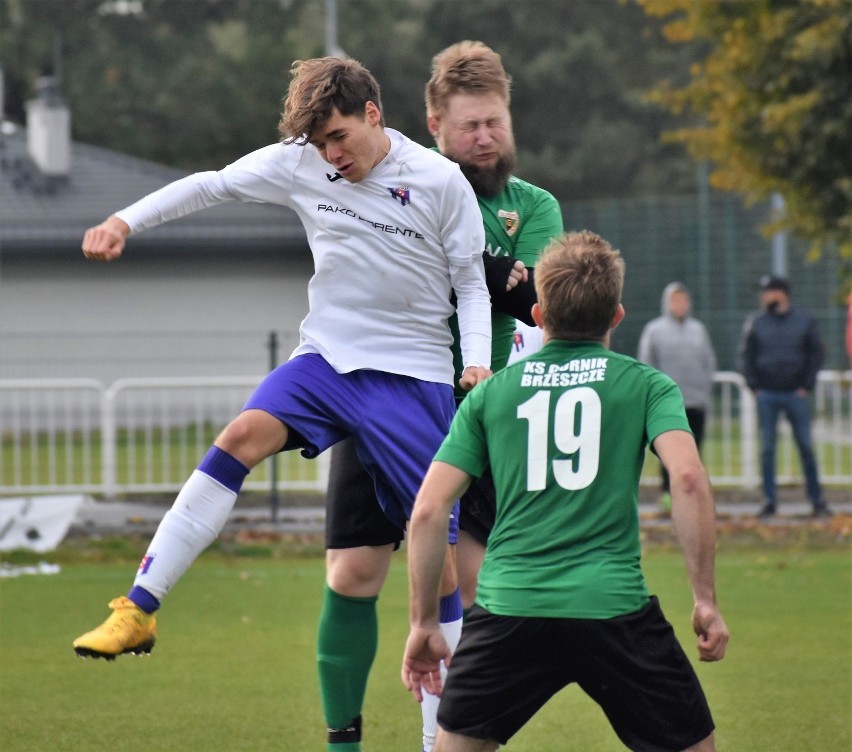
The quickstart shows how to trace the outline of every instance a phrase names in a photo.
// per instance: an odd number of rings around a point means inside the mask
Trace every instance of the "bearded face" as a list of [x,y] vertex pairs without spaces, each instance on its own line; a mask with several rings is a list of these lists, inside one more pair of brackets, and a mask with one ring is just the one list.
[[429,114],[426,121],[442,155],[458,163],[477,194],[486,197],[494,196],[504,189],[515,166],[515,147],[510,113],[506,102],[498,93],[489,92],[479,94],[457,93],[448,98],[445,108],[440,115]]
[[471,185],[476,194],[488,198],[498,195],[505,187],[516,165],[514,149],[511,153],[498,157],[495,163],[489,166],[484,166],[459,162],[460,169]]

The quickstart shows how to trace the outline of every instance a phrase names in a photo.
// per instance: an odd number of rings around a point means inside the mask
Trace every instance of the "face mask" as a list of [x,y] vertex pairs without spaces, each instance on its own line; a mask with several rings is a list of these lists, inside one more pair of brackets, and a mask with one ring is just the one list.
[[777,315],[779,311],[780,304],[778,300],[774,300],[769,302],[766,306],[767,312],[773,315]]

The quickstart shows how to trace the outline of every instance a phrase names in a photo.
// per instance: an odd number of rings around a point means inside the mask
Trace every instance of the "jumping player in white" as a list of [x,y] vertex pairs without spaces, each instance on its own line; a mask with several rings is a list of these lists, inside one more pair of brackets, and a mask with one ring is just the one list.
[[[446,321],[454,312],[450,294],[455,292],[466,368],[461,382],[468,388],[490,375],[490,303],[483,272],[484,233],[474,193],[456,165],[384,125],[378,84],[368,70],[352,59],[324,58],[295,62],[279,128],[283,142],[259,149],[218,172],[198,173],[164,187],[85,232],[83,251],[88,259],[107,261],[120,257],[128,236],[204,208],[232,200],[280,204],[294,209],[304,225],[316,266],[308,287],[309,311],[300,328],[300,342],[289,361],[268,375],[247,402],[242,412],[222,431],[161,522],[128,594],[110,602],[114,612],[103,625],[73,641],[78,655],[111,658],[123,653],[149,652],[156,637],[155,613],[160,603],[197,556],[219,535],[249,470],[276,452],[297,448],[311,458],[348,436],[354,436],[359,456],[372,475],[383,512],[394,525],[405,528],[418,486],[454,415],[452,337]],[[374,605],[387,573],[393,544],[340,549],[328,558],[326,594],[319,630],[318,664],[330,751],[360,751],[362,702],[376,646]]]

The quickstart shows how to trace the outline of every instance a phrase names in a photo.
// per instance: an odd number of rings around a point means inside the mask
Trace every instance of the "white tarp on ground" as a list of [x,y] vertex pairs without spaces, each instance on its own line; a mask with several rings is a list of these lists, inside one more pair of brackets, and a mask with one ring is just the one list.
[[6,562],[0,562],[0,578],[13,578],[25,575],[52,575],[59,574],[61,570],[59,565],[42,561],[35,565],[13,565]]
[[50,495],[0,499],[0,551],[24,549],[40,552],[52,551],[63,540],[85,498],[81,495]]

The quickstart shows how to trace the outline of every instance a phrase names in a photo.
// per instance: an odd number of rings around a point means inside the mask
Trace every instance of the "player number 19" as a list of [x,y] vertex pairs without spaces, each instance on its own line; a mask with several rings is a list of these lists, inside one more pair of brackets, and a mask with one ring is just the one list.
[[[566,391],[559,396],[553,411],[552,437],[557,450],[568,457],[564,459],[553,459],[553,477],[559,485],[568,490],[578,490],[589,486],[598,472],[600,448],[601,402],[596,391],[588,387],[581,387]],[[517,407],[517,417],[528,422],[527,491],[543,490],[546,486],[548,465],[548,446],[550,437],[551,391],[542,390]],[[579,408],[579,421],[576,415]]]

